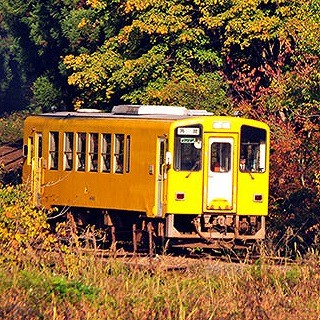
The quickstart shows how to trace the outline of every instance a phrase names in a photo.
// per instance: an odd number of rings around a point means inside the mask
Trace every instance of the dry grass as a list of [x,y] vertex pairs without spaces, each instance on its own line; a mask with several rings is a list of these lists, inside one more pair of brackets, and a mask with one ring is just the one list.
[[[301,263],[284,266],[274,266],[259,262],[253,265],[241,264],[228,264],[215,261],[199,261],[193,265],[189,263],[183,271],[165,271],[163,264],[167,258],[172,266],[173,260],[169,257],[151,259],[152,268],[138,268],[133,264],[129,265],[122,261],[111,258],[106,259],[98,256],[67,252],[59,254],[48,252],[40,255],[28,254],[17,262],[2,260],[0,276],[0,317],[6,319],[170,319],[319,319],[320,305],[320,296],[318,290],[320,286],[320,271],[318,256]],[[185,263],[183,259],[177,259],[176,264]]]

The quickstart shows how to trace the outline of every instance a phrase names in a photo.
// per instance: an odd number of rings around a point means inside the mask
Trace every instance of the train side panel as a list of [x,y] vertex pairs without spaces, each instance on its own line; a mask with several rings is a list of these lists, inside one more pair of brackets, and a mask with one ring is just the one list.
[[[28,139],[38,133],[42,134],[42,150],[43,166],[39,169],[41,173],[41,204],[47,206],[61,206],[118,209],[144,212],[149,216],[154,216],[155,212],[157,162],[156,148],[158,138],[165,135],[168,130],[169,123],[164,121],[155,121],[151,124],[142,120],[138,124],[128,120],[108,119],[56,119],[36,117],[28,118],[25,124],[25,144],[28,145]],[[115,146],[113,140],[111,147],[111,162],[110,172],[102,172],[102,162],[98,159],[98,165],[96,172],[90,172],[89,159],[86,155],[86,168],[82,171],[76,169],[77,164],[76,137],[77,133],[85,133],[88,138],[90,134],[97,134],[99,139],[105,134],[116,135],[123,135],[123,140],[124,157],[129,156],[122,161],[126,168],[121,168],[121,173],[114,173],[114,163]],[[72,152],[73,164],[73,169],[69,171],[64,169],[64,150],[65,140],[64,133],[73,132],[75,140]],[[59,133],[58,141],[57,168],[51,170],[50,155],[50,135],[55,132]],[[31,181],[32,171],[31,161],[25,161],[24,168],[24,181]],[[85,154],[90,154],[89,147],[87,142]],[[99,147],[98,158],[101,156],[101,147]],[[31,148],[38,148],[34,144]],[[130,151],[130,155],[125,154]]]

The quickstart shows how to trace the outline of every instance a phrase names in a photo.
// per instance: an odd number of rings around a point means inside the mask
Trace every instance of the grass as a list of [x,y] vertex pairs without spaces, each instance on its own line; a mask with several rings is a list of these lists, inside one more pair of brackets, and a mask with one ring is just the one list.
[[260,261],[252,265],[241,264],[234,266],[215,261],[194,263],[183,271],[166,271],[157,264],[158,258],[152,259],[152,270],[137,268],[133,265],[129,266],[123,262],[112,258],[106,259],[96,255],[86,255],[79,253],[55,253],[49,252],[40,256],[32,255],[30,261],[24,256],[23,262],[15,263],[2,260],[0,276],[0,317],[4,319],[157,319],[284,319],[319,319],[320,305],[320,296],[318,290],[320,286],[320,271],[318,256],[303,262],[285,266],[276,266],[267,264]]

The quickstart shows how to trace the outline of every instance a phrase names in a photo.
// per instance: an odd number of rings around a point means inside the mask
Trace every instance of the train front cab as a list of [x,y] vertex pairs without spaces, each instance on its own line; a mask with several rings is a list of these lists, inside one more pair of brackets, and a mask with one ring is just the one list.
[[183,239],[190,242],[202,240],[208,244],[214,245],[222,241],[239,242],[252,242],[265,238],[265,217],[268,212],[268,183],[269,131],[268,126],[260,122],[238,118],[221,117],[217,118],[208,117],[197,123],[191,120],[183,121],[171,128],[171,133],[175,141],[169,141],[169,149],[174,150],[172,156],[173,160],[168,171],[166,232],[166,236],[171,239]]

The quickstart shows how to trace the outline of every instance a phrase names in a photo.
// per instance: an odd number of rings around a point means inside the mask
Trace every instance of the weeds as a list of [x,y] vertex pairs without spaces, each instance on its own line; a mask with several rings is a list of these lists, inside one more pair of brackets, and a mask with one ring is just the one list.
[[260,319],[317,319],[320,308],[318,289],[320,285],[319,268],[316,264],[309,265],[308,261],[298,264],[279,267],[263,264],[232,266],[213,261],[188,267],[184,272],[165,272],[160,268],[152,272],[129,267],[119,260],[102,258],[97,255],[83,255],[79,253],[65,252],[59,259],[59,253],[50,253],[50,259],[44,255],[39,264],[26,263],[21,267],[7,261],[1,261],[0,308],[5,318],[10,319],[18,314],[31,315],[30,319],[89,319],[173,319]]

